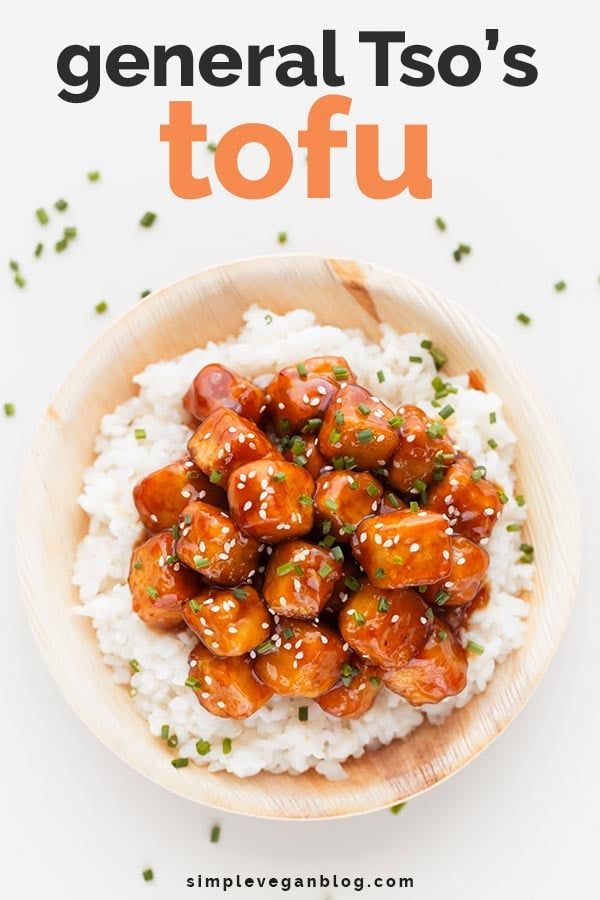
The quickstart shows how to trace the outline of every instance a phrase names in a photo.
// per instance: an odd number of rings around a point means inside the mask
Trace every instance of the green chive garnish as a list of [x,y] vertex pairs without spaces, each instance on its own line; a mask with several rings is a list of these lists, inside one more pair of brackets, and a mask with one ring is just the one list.
[[59,198],[54,204],[55,209],[60,212],[61,212],[65,211],[68,207],[68,203],[63,198]]
[[329,441],[332,445],[336,445],[340,441],[341,437],[341,432],[337,429],[332,429],[329,435]]
[[345,577],[344,584],[349,590],[354,591],[358,590],[361,586],[360,581],[353,576],[349,575]]
[[443,232],[447,229],[447,227],[446,223],[443,218],[442,218],[438,216],[435,220],[435,224],[438,229],[439,230]]
[[96,303],[94,308],[96,312],[96,313],[101,314],[105,312],[108,308],[108,303],[104,300],[97,303]]
[[332,368],[333,374],[336,380],[340,381],[344,381],[349,377],[349,373],[347,369],[341,365],[337,365]]
[[66,238],[62,238],[55,243],[55,252],[63,252],[67,247],[68,242]]
[[414,363],[422,363],[424,359],[420,356],[409,356],[409,362]]
[[349,615],[353,616],[355,620],[356,624],[361,625],[365,624],[366,620],[363,614],[356,610],[357,609],[353,609],[349,611]]
[[531,324],[532,320],[530,316],[525,313],[521,312],[516,317],[517,321],[518,321],[524,325],[527,325]]
[[40,224],[45,225],[49,223],[49,218],[47,213],[44,208],[40,208],[36,210],[35,214]]
[[221,482],[223,475],[221,471],[217,470],[213,470],[209,477],[210,482],[217,485]]
[[294,635],[293,629],[287,627],[283,629],[283,636],[285,640],[290,640]]
[[129,660],[129,665],[132,672],[135,673],[139,672],[141,667],[137,659],[133,658]]
[[388,423],[391,427],[396,428],[402,426],[404,423],[404,417],[397,415],[388,420]]
[[140,294],[140,299],[142,299],[149,295],[151,292],[151,290],[149,289],[144,289]]
[[426,491],[427,486],[421,479],[416,479],[413,483],[413,490],[420,494]]
[[189,602],[190,607],[195,614],[199,613],[200,609],[200,605],[196,599],[192,598]]
[[340,410],[336,410],[334,414],[334,418],[337,425],[344,425],[345,421],[345,417],[344,413]]
[[145,429],[141,428],[136,428],[134,431],[134,435],[137,440],[142,440],[146,439],[147,435]]
[[337,502],[332,499],[328,498],[327,498],[324,503],[325,506],[329,509],[333,511],[337,510],[338,506]]
[[143,227],[148,228],[152,226],[157,218],[157,214],[153,212],[147,211],[142,217],[139,224]]
[[232,590],[232,594],[236,599],[240,600],[244,600],[247,598],[248,594],[246,590],[242,588],[236,588]]
[[318,575],[323,579],[330,575],[333,570],[332,566],[325,562],[318,570]]
[[300,495],[298,499],[300,504],[304,505],[309,506],[313,505],[313,500],[310,496],[306,495]]
[[167,740],[169,736],[170,727],[167,723],[161,727],[161,732],[160,736],[162,740]]
[[554,284],[554,290],[557,292],[562,292],[567,289],[567,284],[564,280],[560,280]]
[[97,171],[91,171],[87,173],[87,177],[90,182],[96,182],[100,180],[100,172],[96,170]]
[[302,706],[298,708],[298,717],[299,721],[304,722],[308,721],[308,706]]
[[446,603],[450,596],[448,592],[444,590],[440,590],[435,596],[434,601],[438,606],[442,606]]
[[38,258],[42,255],[44,247],[43,243],[38,243],[35,248],[34,252],[34,256]]
[[189,676],[185,682],[185,686],[190,688],[194,690],[200,690],[203,686],[203,682],[193,676]]
[[287,562],[277,567],[276,571],[278,576],[284,576],[290,574],[293,570],[293,562]]
[[153,870],[150,868],[143,871],[142,874],[144,881],[151,881],[154,879],[154,875]]
[[522,495],[515,495],[514,500],[515,498],[515,501],[519,507],[523,507],[525,504],[525,497]]
[[444,641],[447,637],[448,635],[446,631],[444,630],[440,630],[437,632],[437,636],[440,641]]
[[174,748],[178,745],[178,738],[176,734],[172,734],[168,737],[167,742],[167,744],[169,748],[173,749]]
[[361,430],[357,432],[357,437],[359,442],[364,443],[370,442],[374,440],[374,436],[372,428],[367,428]]
[[521,529],[521,525],[517,523],[512,523],[506,526],[506,528],[507,532],[512,533],[519,532]]
[[188,758],[176,758],[171,760],[171,764],[174,768],[178,769],[180,768],[187,767],[189,762]]
[[3,405],[5,416],[7,417],[11,417],[15,415],[15,406],[12,402],[8,402]]
[[265,654],[269,652],[274,649],[274,645],[272,640],[268,639],[256,647],[256,652],[261,655]]
[[405,807],[406,803],[402,802],[394,805],[390,808],[390,812],[394,815],[396,815]]
[[199,739],[196,743],[196,749],[197,753],[201,756],[205,756],[210,752],[211,748],[211,743],[203,739]]
[[456,262],[460,262],[463,256],[471,253],[471,246],[463,243],[460,243],[457,248],[453,252],[453,256]]
[[338,546],[332,547],[331,554],[332,558],[337,561],[340,561],[344,559],[344,554],[342,548]]
[[383,371],[384,370],[378,370],[377,374],[378,382],[382,384],[385,380],[385,375]]
[[377,676],[371,676],[370,675],[369,680],[372,686],[377,687],[381,686],[381,679]]
[[388,503],[394,508],[399,509],[400,505],[398,498],[392,493],[388,493],[386,497]]
[[491,449],[496,450],[498,447],[498,443],[493,439],[489,439],[487,442]]
[[489,420],[490,424],[495,424],[497,421],[497,416],[496,412],[491,412],[489,415]]
[[479,644],[473,641],[469,641],[467,645],[467,651],[476,655],[483,655],[485,648]]
[[454,408],[450,405],[446,405],[440,410],[439,414],[440,418],[445,419],[449,418],[454,412]]
[[480,481],[486,477],[486,468],[483,466],[475,466],[471,474],[471,479],[476,482]]
[[212,153],[214,153],[215,152],[217,148],[217,144],[214,142],[210,142],[208,143],[207,144],[207,150]]
[[220,836],[220,830],[221,832],[220,826],[216,825],[212,827],[210,837],[210,842],[215,843],[219,842]]
[[297,370],[300,377],[305,377],[307,376],[307,372],[306,365],[303,363],[298,363],[297,366]]
[[153,599],[157,599],[155,598],[158,597],[158,591],[155,587],[151,586],[147,586],[146,589],[147,594]]
[[284,244],[286,243],[288,239],[288,235],[286,231],[280,231],[278,234],[277,239],[279,244]]
[[206,567],[210,564],[210,560],[208,558],[202,557],[196,554],[193,558],[194,567],[197,569],[201,569]]
[[378,612],[387,613],[390,608],[390,603],[385,596],[380,596],[378,600],[377,608]]
[[222,751],[224,755],[230,754],[232,749],[232,740],[229,736],[222,739]]

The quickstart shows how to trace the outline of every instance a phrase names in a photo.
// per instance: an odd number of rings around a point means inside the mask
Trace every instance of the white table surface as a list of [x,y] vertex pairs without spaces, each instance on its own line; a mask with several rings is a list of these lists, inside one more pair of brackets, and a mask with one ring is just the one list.
[[[3,257],[20,259],[29,284],[23,292],[14,287],[7,266],[1,275],[0,400],[16,403],[16,417],[0,420],[3,483],[2,559],[4,578],[0,663],[4,840],[2,879],[10,898],[178,898],[191,895],[184,880],[195,873],[410,875],[416,880],[411,896],[471,898],[591,896],[597,879],[599,607],[591,553],[598,550],[598,338],[600,306],[598,74],[594,33],[600,17],[585,0],[561,6],[535,2],[405,4],[341,2],[292,4],[235,0],[219,5],[105,0],[99,7],[65,0],[50,5],[27,0],[12,6],[0,62],[3,103],[0,234]],[[66,705],[40,661],[19,602],[14,569],[14,517],[20,468],[37,420],[72,364],[110,321],[133,305],[140,294],[205,266],[241,257],[282,251],[275,238],[282,228],[289,232],[288,250],[358,257],[388,265],[429,282],[471,309],[522,358],[557,416],[576,468],[584,520],[585,560],[577,606],[555,661],[525,712],[496,743],[462,773],[407,806],[397,818],[387,812],[341,821],[281,824],[218,814],[170,795],[131,771],[94,739]],[[338,28],[340,63],[353,104],[350,122],[381,122],[388,175],[395,175],[403,122],[428,122],[434,195],[430,202],[402,196],[386,203],[364,199],[353,184],[352,150],[336,152],[332,200],[303,200],[304,158],[298,151],[294,179],[282,194],[260,203],[238,200],[217,189],[210,199],[186,203],[168,191],[165,147],[157,139],[169,99],[193,98],[196,118],[208,122],[212,140],[240,121],[269,121],[293,138],[314,98],[327,90],[283,89],[269,79],[262,89],[103,88],[94,102],[73,106],[57,99],[56,55],[68,42],[100,43],[104,50],[129,41],[142,45],[183,42],[199,48],[221,41],[242,48],[251,42],[318,44],[321,27]],[[486,57],[484,74],[472,89],[371,87],[369,51],[356,43],[358,28],[406,28],[409,41],[440,47],[459,41],[483,47],[484,27],[500,27],[501,41],[536,45],[540,77],[535,87],[520,91],[501,85],[499,59]],[[32,260],[33,247],[65,224],[77,225],[80,235],[67,252]],[[65,196],[71,208],[44,230],[36,224],[32,211]],[[459,240],[473,244],[473,255],[457,266],[450,253]],[[295,892],[323,900],[354,895],[341,889]],[[160,214],[153,229],[143,230],[136,223],[147,208]],[[207,837],[214,822],[222,826],[221,843],[212,846]],[[514,320],[522,309],[535,320],[527,329]],[[444,236],[432,226],[437,214],[449,222]],[[198,150],[198,167],[213,165],[209,152]],[[103,179],[90,185],[84,173],[97,167]],[[102,298],[111,305],[103,318],[92,307]],[[152,865],[156,881],[143,883],[141,869]],[[569,282],[565,293],[553,292],[558,278]],[[393,890],[365,891],[365,896],[384,896]],[[258,897],[254,888],[231,895]]]

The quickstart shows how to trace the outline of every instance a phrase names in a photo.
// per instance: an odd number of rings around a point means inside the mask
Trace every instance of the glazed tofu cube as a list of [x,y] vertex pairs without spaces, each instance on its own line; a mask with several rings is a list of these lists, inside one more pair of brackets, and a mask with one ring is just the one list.
[[319,449],[318,442],[318,437],[314,435],[305,434],[301,436],[295,436],[290,439],[283,453],[285,459],[295,464],[304,468],[315,480],[324,468],[330,465],[330,461],[323,456]]
[[193,418],[201,422],[213,412],[222,408],[229,408],[247,420],[258,422],[266,407],[265,393],[250,381],[232,372],[220,364],[208,364],[196,375],[193,382],[183,399],[183,405]]
[[358,718],[372,706],[380,689],[382,682],[380,669],[366,665],[355,656],[342,667],[342,683],[320,697],[316,701],[323,710],[330,715],[343,718]]
[[191,652],[189,658],[189,676],[187,684],[193,689],[200,704],[213,715],[225,718],[242,719],[249,717],[268,702],[274,691],[259,680],[248,657],[234,657],[226,659],[216,657],[200,643]]
[[278,615],[297,618],[316,618],[330,598],[341,575],[343,564],[342,560],[333,556],[329,550],[300,540],[292,540],[278,546],[270,558],[267,566],[263,588],[263,595],[269,610]]
[[260,680],[278,694],[311,698],[319,696],[332,688],[342,678],[342,667],[348,662],[350,654],[344,649],[342,640],[336,632],[324,625],[295,619],[282,619],[278,625],[274,636],[261,647],[257,648],[254,669]]
[[348,384],[336,393],[324,416],[319,435],[319,446],[323,455],[330,459],[345,457],[351,458],[359,469],[375,469],[383,467],[398,445],[399,439],[397,428],[392,424],[395,420],[391,409],[369,393],[366,389],[354,384]]
[[400,443],[388,463],[388,482],[398,491],[419,494],[430,484],[436,471],[442,472],[455,458],[454,447],[446,435],[446,427],[440,422],[433,422],[419,407],[405,406],[398,409],[398,414],[403,420],[400,426]]
[[368,583],[354,593],[339,615],[339,628],[343,637],[356,653],[370,664],[388,668],[396,668],[406,664],[425,644],[429,631],[426,605],[415,590],[381,590]]
[[269,414],[272,418],[279,435],[287,435],[299,432],[306,427],[310,430],[318,428],[325,412],[341,383],[353,382],[355,378],[346,360],[341,357],[326,356],[308,359],[296,365],[283,368],[269,385],[266,392]]
[[198,593],[202,586],[201,579],[181,563],[177,557],[173,534],[169,530],[153,536],[135,548],[132,555],[129,576],[129,586],[132,598],[132,608],[145,623],[158,628],[167,629],[179,626],[183,621],[183,608],[186,602]]
[[445,514],[456,532],[475,542],[487,541],[501,512],[502,504],[497,488],[483,476],[482,467],[476,467],[471,460],[465,457],[461,457],[447,469],[442,480],[434,484],[429,492],[427,506],[430,510]]
[[230,479],[227,494],[231,514],[241,529],[247,534],[259,540],[274,543],[307,534],[312,529],[314,517],[313,502],[314,480],[304,469],[288,462],[263,459],[239,467]]
[[197,467],[209,477],[213,483],[226,488],[231,473],[237,468],[250,461],[265,458],[281,459],[281,455],[263,432],[251,421],[243,418],[230,409],[219,409],[209,415],[192,436],[188,444],[188,450]]
[[455,607],[470,603],[474,600],[481,587],[489,566],[489,556],[486,549],[459,534],[451,538],[451,569],[447,578],[434,585],[430,585],[424,595],[425,599],[434,606],[445,607]]
[[382,671],[382,679],[387,688],[403,697],[413,706],[417,707],[430,703],[438,703],[447,697],[456,695],[464,689],[467,679],[467,663],[465,651],[451,629],[435,617],[432,626],[431,635],[422,650],[402,668]]
[[250,585],[244,584],[232,589],[206,589],[190,600],[183,609],[183,617],[186,624],[213,654],[220,657],[231,657],[242,656],[263,642],[271,630],[272,620],[258,592]]
[[258,565],[259,551],[258,542],[242,533],[234,521],[226,512],[199,501],[194,501],[184,509],[179,523],[180,535],[177,541],[177,554],[180,560],[191,569],[202,575],[205,580],[226,586],[234,586],[251,578],[255,573]]
[[134,502],[144,526],[150,531],[159,532],[176,524],[182,511],[191,500],[198,498],[216,506],[222,507],[226,506],[226,496],[223,490],[213,483],[197,468],[192,460],[185,458],[170,464],[148,475],[135,485],[133,492]]
[[445,516],[423,510],[414,512],[408,508],[381,516],[375,516],[362,521],[352,539],[352,553],[365,570],[370,580],[376,587],[393,588],[434,584],[448,577],[451,569],[451,544],[449,523]]
[[328,533],[333,535],[339,543],[349,542],[361,521],[368,516],[376,515],[379,510],[380,500],[383,494],[383,488],[374,476],[367,472],[341,471],[331,471],[323,474],[317,478],[315,496],[315,511],[317,522],[321,524],[330,523]]

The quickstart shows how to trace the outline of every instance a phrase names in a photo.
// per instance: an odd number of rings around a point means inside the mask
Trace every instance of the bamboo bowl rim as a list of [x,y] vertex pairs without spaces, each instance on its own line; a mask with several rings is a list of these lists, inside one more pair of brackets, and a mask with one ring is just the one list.
[[[134,769],[172,792],[211,807],[253,816],[286,819],[320,819],[371,812],[417,796],[463,768],[499,735],[523,708],[549,665],[563,633],[576,595],[581,546],[579,510],[573,476],[558,430],[535,386],[511,353],[473,315],[425,285],[383,267],[347,259],[330,259],[314,255],[284,255],[236,261],[200,271],[151,294],[100,335],[72,370],[42,418],[25,466],[17,517],[17,560],[21,591],[32,630],[47,667],[72,708],[101,741]],[[150,735],[145,720],[134,711],[124,688],[113,682],[104,664],[91,624],[73,613],[78,597],[71,581],[75,548],[87,529],[87,517],[76,505],[84,470],[93,458],[92,446],[102,416],[135,392],[130,378],[150,362],[177,356],[211,339],[220,340],[239,329],[242,312],[255,302],[276,312],[305,307],[314,310],[320,323],[362,328],[368,339],[376,339],[384,321],[400,331],[421,330],[449,352],[448,372],[482,371],[488,386],[502,397],[508,419],[518,438],[516,473],[529,504],[528,538],[536,547],[536,573],[524,645],[498,666],[487,689],[451,715],[441,727],[423,723],[407,737],[345,763],[348,780],[330,783],[313,771],[296,776],[264,773],[245,779],[193,765],[175,771],[162,743]]]

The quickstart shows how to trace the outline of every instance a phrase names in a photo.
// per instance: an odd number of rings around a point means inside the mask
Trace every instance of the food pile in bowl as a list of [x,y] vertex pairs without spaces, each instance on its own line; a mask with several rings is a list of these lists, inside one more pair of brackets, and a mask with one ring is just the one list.
[[407,734],[426,717],[437,723],[486,685],[497,663],[522,642],[527,605],[520,595],[530,587],[534,549],[522,541],[526,499],[514,492],[513,460],[515,440],[503,418],[500,398],[485,391],[481,376],[444,376],[445,354],[424,335],[399,334],[383,325],[380,344],[369,343],[360,332],[317,325],[311,313],[301,310],[281,316],[253,308],[239,337],[148,367],[137,379],[141,392],[105,418],[81,503],[91,517],[90,531],[80,546],[75,575],[83,603],[78,611],[92,618],[105,659],[118,681],[129,682],[132,700],[179,767],[191,761],[244,776],[264,770],[300,772],[312,767],[330,778],[344,778],[343,760]]

